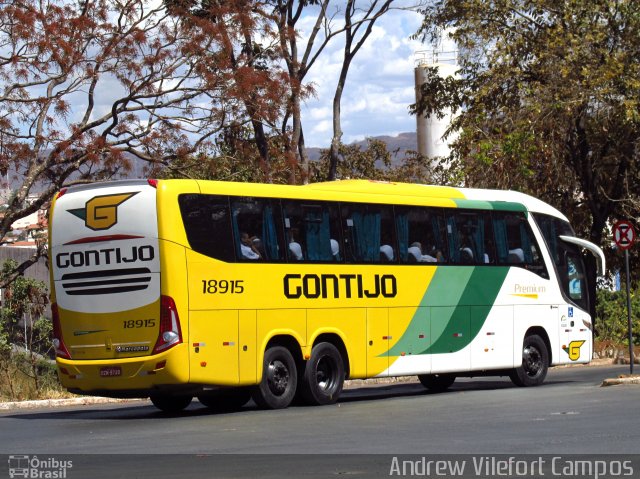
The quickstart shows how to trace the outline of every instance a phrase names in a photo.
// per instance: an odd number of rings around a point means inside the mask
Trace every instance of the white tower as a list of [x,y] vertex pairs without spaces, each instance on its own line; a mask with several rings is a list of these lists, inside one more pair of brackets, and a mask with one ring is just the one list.
[[[453,119],[452,111],[446,110],[442,118],[431,116],[417,115],[417,133],[418,153],[426,157],[431,158],[448,156],[450,151],[449,145],[455,138],[455,134],[451,134],[447,139],[442,138]],[[421,100],[421,86],[426,80],[430,73],[427,68],[437,67],[439,76],[445,78],[449,76],[456,77],[458,69],[456,51],[429,50],[416,52],[415,83],[416,101]]]

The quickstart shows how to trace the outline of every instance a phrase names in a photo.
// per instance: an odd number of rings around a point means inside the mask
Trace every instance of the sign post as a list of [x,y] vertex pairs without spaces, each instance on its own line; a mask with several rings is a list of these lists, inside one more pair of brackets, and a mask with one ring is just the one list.
[[632,247],[636,237],[635,231],[631,223],[625,220],[620,220],[614,226],[613,231],[614,241],[619,248],[624,250],[625,262],[626,283],[627,297],[628,328],[629,342],[630,370],[630,374],[633,374],[634,359],[631,310],[630,289],[629,255],[628,251]]

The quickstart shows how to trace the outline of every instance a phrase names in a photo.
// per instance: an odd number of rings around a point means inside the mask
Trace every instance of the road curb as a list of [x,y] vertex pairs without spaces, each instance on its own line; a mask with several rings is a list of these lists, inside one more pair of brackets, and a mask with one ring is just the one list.
[[632,384],[630,385],[640,385],[640,375],[635,375],[631,376],[627,375],[620,375],[619,377],[615,378],[604,379],[601,385],[602,387],[627,384],[626,385]]
[[78,398],[50,399],[8,402],[0,403],[0,411],[22,409],[29,409],[49,407],[53,407],[76,406],[98,404],[111,403],[118,403],[142,401],[145,399],[119,399],[100,397],[82,397]]

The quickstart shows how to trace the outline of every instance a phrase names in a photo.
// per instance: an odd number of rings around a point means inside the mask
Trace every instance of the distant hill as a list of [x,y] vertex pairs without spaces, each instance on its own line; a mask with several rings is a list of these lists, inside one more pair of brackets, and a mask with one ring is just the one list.
[[[369,137],[372,139],[380,140],[386,143],[388,150],[393,153],[397,152],[394,158],[403,158],[407,150],[417,151],[417,136],[416,132],[405,132],[394,136],[383,135]],[[320,158],[320,151],[324,148],[315,147],[307,148],[307,150],[310,160],[314,161]],[[367,144],[367,140],[365,139],[354,143],[366,149]]]

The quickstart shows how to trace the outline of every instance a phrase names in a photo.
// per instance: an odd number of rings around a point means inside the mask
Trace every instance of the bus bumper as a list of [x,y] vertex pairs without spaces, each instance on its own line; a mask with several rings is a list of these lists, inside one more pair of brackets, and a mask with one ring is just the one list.
[[179,389],[179,385],[187,385],[189,380],[189,370],[185,346],[180,345],[158,355],[118,359],[94,360],[70,360],[59,358],[56,361],[59,379],[64,387],[70,391],[78,394],[99,395],[110,397],[143,397],[148,396],[150,391],[165,387]]

